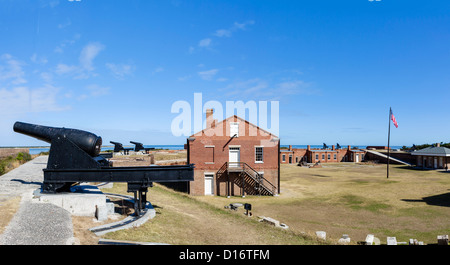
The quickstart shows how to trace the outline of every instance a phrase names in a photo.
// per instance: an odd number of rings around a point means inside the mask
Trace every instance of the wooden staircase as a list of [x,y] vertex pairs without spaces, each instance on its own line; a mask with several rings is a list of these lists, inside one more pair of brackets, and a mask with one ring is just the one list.
[[218,170],[217,174],[224,174],[227,170],[229,173],[234,172],[239,173],[239,178],[235,179],[235,183],[242,188],[244,194],[252,195],[256,195],[273,196],[277,194],[276,187],[250,166],[244,162],[225,162],[225,164]]

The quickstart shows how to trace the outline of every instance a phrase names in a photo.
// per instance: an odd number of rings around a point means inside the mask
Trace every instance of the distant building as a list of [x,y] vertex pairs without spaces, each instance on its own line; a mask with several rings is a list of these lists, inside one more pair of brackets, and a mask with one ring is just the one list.
[[388,150],[388,147],[386,146],[367,146],[366,149],[372,150],[370,149],[383,150]]
[[213,118],[213,109],[208,109],[206,113],[206,129],[189,136],[186,146],[188,163],[195,163],[194,180],[189,183],[188,192],[193,195],[215,195],[228,196],[252,194],[273,195],[280,193],[279,148],[279,141],[278,137],[235,115],[219,122]]
[[450,149],[445,147],[440,147],[440,143],[437,143],[436,146],[426,148],[412,152],[411,155],[416,156],[416,164],[418,167],[436,169],[448,169],[449,165]]
[[334,144],[331,149],[311,149],[309,144],[306,149],[301,149],[293,148],[290,145],[288,150],[284,149],[280,151],[280,164],[296,164],[301,162],[314,163],[320,162],[320,163],[343,162],[360,162],[364,160],[365,152],[364,150],[356,149],[352,149],[350,145],[344,149],[336,149]]

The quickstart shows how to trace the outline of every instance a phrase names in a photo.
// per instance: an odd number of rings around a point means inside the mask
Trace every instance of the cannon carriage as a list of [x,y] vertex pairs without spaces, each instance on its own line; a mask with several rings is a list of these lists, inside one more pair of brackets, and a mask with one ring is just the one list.
[[153,182],[185,182],[194,180],[193,175],[194,165],[156,166],[122,167],[112,167],[111,163],[100,154],[102,142],[102,138],[90,132],[76,129],[51,127],[20,122],[16,122],[13,127],[14,131],[23,134],[33,137],[51,144],[47,167],[43,169],[44,175],[44,180],[42,186],[42,193],[54,193],[69,192],[72,186],[82,182],[127,182],[127,192],[133,192],[135,200],[135,209],[138,216],[141,209],[145,206],[148,187],[152,187]]

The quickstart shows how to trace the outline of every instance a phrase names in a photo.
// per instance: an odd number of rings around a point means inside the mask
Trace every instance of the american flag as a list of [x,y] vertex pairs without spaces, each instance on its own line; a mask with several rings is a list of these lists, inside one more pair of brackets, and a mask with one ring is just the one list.
[[394,124],[396,128],[398,128],[398,124],[394,115],[392,111],[392,109],[390,109],[390,117],[393,122],[393,124]]

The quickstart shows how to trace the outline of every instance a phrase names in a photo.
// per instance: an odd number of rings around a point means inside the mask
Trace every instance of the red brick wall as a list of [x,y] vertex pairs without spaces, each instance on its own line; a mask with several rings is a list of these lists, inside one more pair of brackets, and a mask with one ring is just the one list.
[[[315,163],[320,161],[321,163],[344,162],[351,162],[355,161],[355,154],[358,153],[360,157],[360,163],[361,161],[361,154],[365,154],[365,151],[357,152],[353,152],[347,148],[345,149],[330,150],[314,149],[309,150],[305,149],[283,149],[280,153],[280,164],[289,164],[289,156],[292,155],[292,164],[296,164],[301,161],[301,157],[307,157],[307,163]],[[285,156],[285,160],[283,163],[283,154]],[[334,159],[334,154],[336,154],[336,159]],[[298,162],[296,161],[296,157],[298,157]],[[318,155],[318,159],[316,159],[316,155]],[[328,155],[330,155],[330,159],[328,159]],[[324,156],[322,159],[322,154]]]
[[[188,139],[189,151],[189,163],[195,164],[194,179],[190,184],[190,194],[197,195],[204,195],[204,174],[207,172],[216,173],[225,163],[229,161],[229,146],[240,146],[240,162],[244,162],[257,171],[264,171],[264,177],[270,181],[273,185],[278,186],[278,154],[279,142],[276,136],[268,134],[243,120],[233,116],[220,123],[215,123],[216,127],[207,129],[193,135]],[[222,195],[226,194],[226,185],[220,180],[218,181],[215,173],[214,194]],[[229,122],[239,122],[239,137],[232,138],[231,142]],[[255,160],[255,146],[263,146],[263,163],[257,163]],[[234,193],[241,191],[234,187]],[[249,133],[255,129],[251,135]]]

